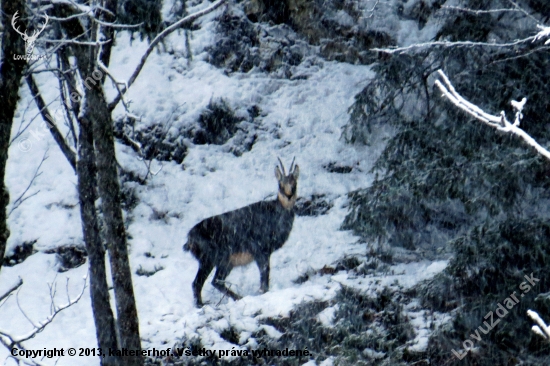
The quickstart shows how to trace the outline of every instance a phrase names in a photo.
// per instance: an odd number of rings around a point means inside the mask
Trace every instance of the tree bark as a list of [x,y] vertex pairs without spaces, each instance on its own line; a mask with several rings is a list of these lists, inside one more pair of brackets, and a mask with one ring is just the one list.
[[[126,348],[130,350],[141,350],[141,344],[139,336],[139,324],[131,276],[124,223],[120,201],[120,188],[116,163],[113,128],[113,124],[102,87],[98,84],[87,91],[86,96],[85,116],[92,122],[93,128],[96,163],[98,175],[98,188],[101,199],[101,206],[105,224],[105,238],[108,244],[110,262],[115,294],[121,348]],[[128,365],[143,365],[142,357],[123,357]]]
[[25,55],[25,45],[23,40],[19,34],[17,34],[11,25],[11,18],[17,11],[23,19],[26,13],[24,0],[1,0],[1,13],[0,18],[4,29],[1,41],[2,53],[2,58],[0,62],[0,175],[2,185],[0,195],[0,269],[4,257],[9,231],[7,224],[7,214],[6,209],[9,202],[9,194],[4,182],[11,130],[14,116],[17,106],[20,83],[26,63],[24,60],[14,60],[13,55]]
[[[120,345],[122,349],[134,350],[141,355],[141,343],[139,333],[139,323],[133,288],[127,248],[126,235],[120,201],[121,196],[117,170],[112,117],[106,99],[103,89],[102,78],[97,78],[99,70],[96,60],[97,48],[93,48],[87,45],[72,44],[71,48],[76,59],[77,67],[85,86],[85,103],[81,119],[88,121],[92,125],[97,175],[97,184],[105,226],[105,237],[108,247],[115,297]],[[69,39],[75,38],[85,33],[77,18],[62,23]],[[124,357],[120,359],[122,365],[135,366],[143,366],[143,359],[140,355],[134,357]],[[60,11],[58,16],[65,17],[72,15],[67,7],[60,4],[55,8]],[[96,36],[97,32],[91,31],[92,36]]]
[[109,357],[109,349],[117,349],[115,321],[110,304],[108,288],[106,277],[105,254],[99,233],[99,228],[95,206],[96,198],[96,173],[93,143],[93,132],[91,124],[86,118],[80,118],[79,123],[79,143],[77,168],[79,197],[83,234],[88,254],[90,281],[90,292],[98,345],[106,355],[105,358],[101,358],[101,366],[116,366],[120,365],[118,357]]

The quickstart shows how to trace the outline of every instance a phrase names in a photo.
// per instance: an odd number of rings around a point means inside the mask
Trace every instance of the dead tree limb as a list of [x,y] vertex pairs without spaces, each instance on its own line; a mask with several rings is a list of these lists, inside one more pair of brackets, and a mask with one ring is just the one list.
[[69,162],[74,171],[76,172],[76,154],[69,146],[61,133],[57,127],[54,119],[48,109],[44,100],[41,95],[33,76],[31,75],[26,76],[26,81],[28,86],[40,112],[52,136]]

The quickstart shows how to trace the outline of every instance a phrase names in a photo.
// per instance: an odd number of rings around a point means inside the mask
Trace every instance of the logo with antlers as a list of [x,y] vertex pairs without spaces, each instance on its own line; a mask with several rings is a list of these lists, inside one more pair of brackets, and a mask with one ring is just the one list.
[[47,15],[48,14],[44,14],[45,22],[40,30],[35,30],[31,36],[27,35],[26,31],[24,32],[19,31],[18,27],[16,26],[16,22],[19,17],[17,11],[12,18],[12,22],[11,23],[14,30],[19,34],[20,34],[25,42],[26,54],[26,59],[32,59],[32,55],[35,45],[36,41],[38,37],[45,29],[49,19]]

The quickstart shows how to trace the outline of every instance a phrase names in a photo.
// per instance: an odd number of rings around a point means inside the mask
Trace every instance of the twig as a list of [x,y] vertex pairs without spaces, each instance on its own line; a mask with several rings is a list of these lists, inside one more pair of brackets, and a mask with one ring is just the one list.
[[125,86],[125,90],[129,89],[128,83],[123,81],[118,81],[109,71],[107,67],[103,63],[100,58],[100,56],[102,52],[98,52],[97,62],[99,67],[103,70],[112,81],[115,86],[122,101],[124,107],[127,112],[130,113],[130,111],[127,103],[124,98],[123,94],[124,94],[122,90],[120,89],[119,85],[121,85]]
[[529,14],[526,10],[519,6],[515,1],[511,0],[509,0],[509,1],[517,10],[533,20],[536,24],[540,23],[540,21],[536,19],[533,15]]
[[495,9],[483,10],[477,10],[455,6],[449,6],[445,5],[440,8],[445,9],[460,11],[465,12],[476,15],[507,12],[520,12],[524,13],[525,12],[518,9],[506,8]]
[[44,40],[42,41],[46,43],[59,44],[64,44],[62,45],[71,44],[87,46],[91,46],[95,47],[107,44],[112,41],[111,40],[101,41],[90,42],[86,41],[77,41],[73,39],[63,39],[59,40]]
[[[10,355],[6,358],[12,358],[18,361],[18,365],[43,366],[49,366],[34,359],[33,360],[17,355],[13,356],[10,352]],[[20,350],[25,350],[25,348],[19,345],[14,343],[8,335],[0,332],[0,342],[10,351],[16,344]],[[4,338],[8,338],[7,342]]]
[[30,108],[34,101],[29,101],[22,114],[19,125],[18,130],[14,137],[10,140],[9,145],[11,146],[12,143],[27,130],[34,121],[38,116],[38,114],[31,118],[29,122],[23,127],[23,123],[27,114],[27,113],[30,109]]
[[84,284],[80,293],[76,297],[69,301],[64,305],[60,306],[56,306],[54,302],[53,307],[53,312],[43,321],[39,323],[41,325],[35,327],[33,330],[26,334],[18,337],[12,337],[15,343],[20,343],[30,339],[34,337],[38,333],[42,331],[45,327],[51,323],[57,314],[69,307],[77,303],[82,297],[87,287],[86,283],[87,281],[88,273],[83,279]]
[[416,49],[422,49],[436,46],[451,47],[489,47],[500,48],[511,47],[526,43],[532,41],[536,40],[537,35],[507,43],[491,43],[483,42],[461,41],[436,41],[421,43],[413,44],[409,46],[392,48],[374,48],[370,50],[373,51],[382,52],[387,54],[402,53],[407,52]]
[[143,155],[142,153],[141,146],[138,142],[130,138],[126,133],[122,132],[122,135],[121,140],[132,148],[132,150],[133,150],[141,156]]
[[[20,311],[23,315],[31,324],[34,328],[36,328],[38,327],[30,318],[25,312],[21,306],[20,302],[19,301],[19,295],[20,289],[16,294],[16,302],[18,307]],[[19,343],[15,341],[14,339],[14,343]]]
[[160,162],[160,167],[156,172],[152,172],[150,168],[153,161],[152,158],[150,161],[149,159],[148,165],[144,159],[141,161],[143,161],[147,169],[147,173],[144,179],[142,180],[146,181],[150,173],[152,176],[156,176],[163,168],[163,164],[161,163]]
[[33,184],[36,179],[37,178],[43,173],[39,171],[42,165],[47,158],[47,151],[46,151],[43,156],[38,166],[35,171],[33,176],[28,185],[25,189],[13,202],[12,208],[10,210],[8,214],[8,216],[22,204],[23,202],[39,193],[41,191],[39,190],[28,196],[24,198],[23,198]]
[[20,278],[19,277],[19,281],[13,286],[7,292],[0,296],[0,302],[7,298],[8,297],[23,284],[23,280]]
[[137,28],[143,25],[144,24],[143,22],[138,24],[133,25],[123,24],[118,24],[102,21],[92,16],[91,18],[92,20],[100,25],[107,27],[115,28],[120,29],[126,29]]

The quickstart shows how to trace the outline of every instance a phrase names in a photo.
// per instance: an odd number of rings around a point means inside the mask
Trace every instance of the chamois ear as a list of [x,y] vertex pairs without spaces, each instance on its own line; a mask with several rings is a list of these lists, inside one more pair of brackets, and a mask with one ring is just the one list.
[[278,181],[281,182],[283,177],[282,173],[279,167],[277,165],[275,168],[275,176]]
[[297,180],[299,176],[299,166],[297,165],[295,165],[293,171],[292,169],[291,175],[295,178],[293,179]]

